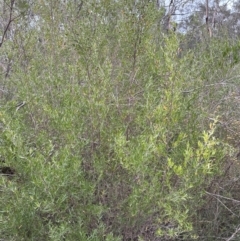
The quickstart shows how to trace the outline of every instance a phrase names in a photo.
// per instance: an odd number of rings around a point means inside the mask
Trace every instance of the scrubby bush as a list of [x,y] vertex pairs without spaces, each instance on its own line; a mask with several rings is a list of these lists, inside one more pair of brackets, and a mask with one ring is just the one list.
[[[1,119],[1,150],[2,166],[12,168],[12,173],[1,175],[0,218],[1,225],[0,236],[8,240],[153,240],[157,237],[161,240],[198,239],[201,232],[200,210],[207,205],[207,194],[222,176],[231,150],[224,140],[221,125],[221,114],[211,108],[212,96],[224,96],[225,92],[220,88],[209,88],[216,85],[219,62],[211,61],[215,52],[213,47],[210,55],[208,49],[203,49],[200,56],[192,50],[185,50],[179,55],[181,45],[185,40],[183,35],[176,33],[163,33],[158,24],[158,20],[162,13],[155,8],[153,4],[140,2],[135,6],[130,0],[127,4],[106,2],[100,3],[90,2],[83,5],[81,15],[75,24],[66,29],[63,35],[57,25],[41,25],[43,44],[36,41],[39,33],[35,31],[26,32],[25,53],[27,57],[27,66],[23,67],[24,60],[15,61],[11,77],[6,85],[15,94],[9,99],[2,99]],[[208,72],[208,64],[217,71]],[[24,105],[16,107],[19,101],[24,101]],[[19,54],[18,49],[11,54]],[[206,75],[210,78],[206,83]]]

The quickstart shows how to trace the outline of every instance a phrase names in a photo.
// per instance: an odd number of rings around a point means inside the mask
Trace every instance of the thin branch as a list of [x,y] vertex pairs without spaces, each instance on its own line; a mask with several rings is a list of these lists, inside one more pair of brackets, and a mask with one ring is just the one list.
[[240,203],[240,201],[235,199],[230,198],[222,196],[222,195],[210,193],[206,191],[205,190],[206,193],[212,196],[214,196],[226,199],[226,200],[230,200],[231,201]]
[[209,25],[209,4],[208,0],[206,0],[206,23],[207,31],[209,32],[209,36],[212,37],[212,34],[211,29]]
[[230,235],[232,236],[225,240],[228,241],[232,240],[235,236],[240,230],[240,227],[238,227],[235,231],[232,235]]
[[229,211],[229,212],[235,216],[238,217],[240,217],[236,214],[224,204],[221,200],[216,197],[215,198]]
[[208,87],[214,86],[221,85],[223,86],[229,84],[233,84],[228,82],[236,78],[239,78],[240,76],[240,75],[236,75],[238,76],[235,76],[225,80],[223,80],[220,82],[212,84],[205,85],[201,87],[196,88],[188,90],[186,90],[182,91],[183,94],[187,94],[195,91],[201,89]]
[[0,47],[1,47],[4,41],[4,39],[6,35],[8,30],[9,30],[10,26],[10,24],[17,18],[13,18],[12,16],[13,12],[13,8],[15,1],[16,0],[11,0],[10,9],[9,20],[4,30],[2,38],[0,43]]

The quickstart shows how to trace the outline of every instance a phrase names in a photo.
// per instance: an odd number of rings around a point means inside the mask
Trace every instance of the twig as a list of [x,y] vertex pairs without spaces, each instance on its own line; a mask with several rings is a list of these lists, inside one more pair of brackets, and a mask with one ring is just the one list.
[[4,41],[5,36],[7,32],[10,27],[10,25],[13,20],[12,16],[13,12],[13,8],[15,1],[16,0],[11,0],[10,10],[9,19],[9,20],[4,30],[2,38],[0,43],[0,47],[1,47]]
[[17,111],[21,108],[26,105],[26,102],[24,100],[22,103],[21,101],[18,105],[17,103],[16,110]]
[[221,200],[216,197],[215,198],[229,211],[229,212],[235,216],[238,217],[240,217],[236,214],[224,204]]
[[232,235],[230,235],[232,236],[225,240],[228,241],[232,240],[235,236],[240,230],[240,227],[238,227],[235,231]]
[[231,201],[240,203],[240,201],[235,199],[233,199],[226,197],[222,196],[218,194],[208,193],[210,192],[205,191],[206,193],[212,196],[223,198]]

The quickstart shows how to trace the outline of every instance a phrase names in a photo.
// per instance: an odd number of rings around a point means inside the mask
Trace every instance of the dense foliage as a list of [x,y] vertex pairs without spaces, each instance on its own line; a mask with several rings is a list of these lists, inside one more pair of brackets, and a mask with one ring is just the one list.
[[14,37],[7,39],[0,49],[10,70],[3,67],[0,116],[1,131],[0,142],[0,240],[90,240],[124,241],[131,240],[215,240],[219,237],[237,237],[236,228],[239,224],[237,207],[239,196],[239,168],[236,145],[239,137],[238,94],[238,84],[239,40],[227,38],[209,37],[205,28],[205,40],[191,45],[192,37],[180,32],[166,31],[159,22],[164,16],[163,10],[150,1],[102,1],[79,2],[39,1],[39,5],[20,1],[16,7],[23,16],[31,8],[38,18],[30,19],[24,18],[15,25]]

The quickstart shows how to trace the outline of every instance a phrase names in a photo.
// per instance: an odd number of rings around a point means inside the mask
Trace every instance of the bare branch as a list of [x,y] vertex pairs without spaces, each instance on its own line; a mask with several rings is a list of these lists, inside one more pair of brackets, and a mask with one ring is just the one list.
[[232,240],[235,236],[240,230],[240,227],[238,227],[235,231],[232,235],[230,235],[232,236],[225,240],[228,241]]
[[15,18],[13,18],[13,9],[15,2],[15,0],[11,0],[10,7],[9,19],[7,24],[4,30],[2,38],[0,43],[0,47],[1,47],[4,41],[5,35],[6,37],[7,32],[9,29],[12,22],[12,20],[13,22]]
[[206,191],[206,193],[212,196],[224,198],[224,199],[229,200],[231,201],[240,203],[240,201],[238,200],[226,197],[216,194],[210,193]]

